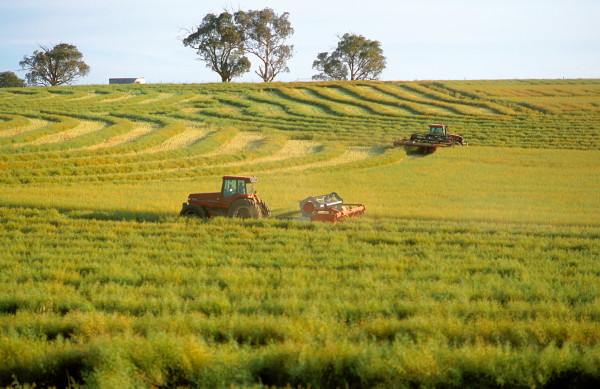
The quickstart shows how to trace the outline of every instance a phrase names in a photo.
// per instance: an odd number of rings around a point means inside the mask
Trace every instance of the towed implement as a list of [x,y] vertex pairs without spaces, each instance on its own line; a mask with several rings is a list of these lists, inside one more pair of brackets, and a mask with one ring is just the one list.
[[343,221],[350,217],[362,215],[365,211],[365,206],[362,204],[344,204],[342,199],[337,193],[333,192],[326,195],[308,197],[300,202],[300,207],[303,217],[308,218],[312,221],[318,221],[336,223],[339,221]]
[[393,145],[398,147],[402,146],[406,148],[410,151],[422,154],[430,154],[436,151],[440,147],[449,147],[457,145],[467,146],[462,136],[448,133],[448,126],[441,124],[431,124],[429,127],[429,132],[424,134],[412,134],[410,139],[403,139],[394,141]]

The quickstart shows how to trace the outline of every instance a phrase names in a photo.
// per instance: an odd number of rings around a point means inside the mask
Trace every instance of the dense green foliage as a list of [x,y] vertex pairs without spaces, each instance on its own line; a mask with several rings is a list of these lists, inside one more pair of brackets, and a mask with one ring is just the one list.
[[[600,382],[600,226],[599,80],[538,81],[390,82],[96,86],[0,90],[0,386],[171,387],[287,386],[302,387],[593,387]],[[188,193],[218,190],[221,174],[257,174],[259,192],[272,208],[274,219],[253,221],[180,219],[176,216]],[[281,217],[297,215],[298,199],[336,191],[348,202],[363,202],[368,209],[364,217],[335,225],[299,222]],[[422,130],[432,122],[445,122],[471,145],[441,150],[427,157],[416,157],[389,146],[393,140]]]
[[221,76],[222,82],[228,82],[237,77],[249,71],[251,64],[247,57],[244,56],[243,47],[244,39],[243,32],[240,27],[234,23],[234,17],[228,12],[222,12],[220,15],[208,14],[203,18],[201,25],[194,30],[189,31],[189,35],[182,40],[184,46],[191,47],[197,50],[200,59],[206,62],[206,66]]
[[5,71],[5,72],[0,73],[0,88],[17,87],[25,87],[26,85],[24,81],[25,80],[20,79],[14,72],[9,71]]
[[313,63],[313,67],[322,73],[312,76],[313,80],[325,80],[329,79],[334,80],[377,80],[384,69],[386,65],[386,59],[383,55],[383,51],[380,46],[380,42],[367,39],[363,36],[345,33],[340,39],[335,50],[330,55],[326,52],[319,53],[316,60]]

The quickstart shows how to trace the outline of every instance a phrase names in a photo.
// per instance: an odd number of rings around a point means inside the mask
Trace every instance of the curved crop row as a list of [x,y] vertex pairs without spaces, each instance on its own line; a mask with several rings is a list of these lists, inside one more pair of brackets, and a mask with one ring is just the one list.
[[26,126],[30,122],[27,118],[20,115],[4,115],[0,114],[0,119],[2,120],[0,123],[0,137],[3,137],[2,131],[13,128]]
[[[274,143],[272,129],[281,133],[278,137],[322,143],[334,141],[344,146],[390,146],[393,141],[427,129],[427,123],[442,122],[450,125],[451,131],[463,135],[470,145],[591,150],[600,148],[600,139],[596,126],[599,110],[592,105],[600,93],[594,83],[575,85],[569,82],[550,88],[543,84],[464,82],[439,82],[339,82],[275,84],[100,86],[61,88],[12,89],[0,91],[0,160],[2,164],[0,175],[5,183],[26,180],[56,180],[61,177],[107,177],[161,175],[160,171],[187,171],[195,164],[225,165],[231,170],[273,155],[283,147],[284,141]],[[255,148],[243,148],[230,155],[222,155],[223,147],[244,130],[264,134],[264,140],[257,143]],[[541,108],[532,99],[550,99],[553,108]],[[306,160],[293,157],[290,163],[310,165]],[[272,169],[266,160],[256,168]],[[375,154],[358,163],[368,165]],[[279,166],[286,166],[285,159],[279,158]],[[580,98],[583,103],[568,103]],[[184,123],[198,123],[192,128]],[[566,107],[557,115],[559,107]]]
[[[47,121],[51,123],[42,128],[8,137],[0,138],[0,146],[7,145],[30,142],[34,141],[44,136],[66,131],[76,127],[80,123],[77,119],[65,116],[45,114],[22,114],[26,117],[33,118],[39,118]],[[10,152],[10,148],[3,147],[3,152]]]

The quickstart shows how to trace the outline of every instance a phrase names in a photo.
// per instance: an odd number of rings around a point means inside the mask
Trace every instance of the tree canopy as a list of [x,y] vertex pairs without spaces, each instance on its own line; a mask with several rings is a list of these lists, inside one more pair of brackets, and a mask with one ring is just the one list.
[[201,25],[196,28],[196,31],[191,32],[183,41],[184,46],[196,49],[200,60],[206,61],[206,66],[220,75],[223,82],[229,82],[235,77],[242,75],[250,70],[250,62],[244,54],[243,46],[244,42],[244,36],[239,25],[235,23],[233,15],[227,12],[224,12],[217,16],[213,14],[208,14],[204,17]]
[[25,80],[20,79],[15,73],[10,71],[8,71],[0,73],[0,87],[25,87],[26,85],[24,81]]
[[317,54],[317,59],[313,63],[313,68],[321,72],[313,77],[314,80],[322,79],[347,80],[349,74],[350,80],[377,80],[386,65],[386,59],[380,46],[380,42],[367,39],[360,35],[350,34],[346,33],[341,38],[335,51],[330,54],[326,52]]
[[69,84],[79,77],[87,75],[91,68],[82,60],[83,56],[76,46],[65,43],[61,43],[51,48],[44,46],[40,46],[40,50],[36,50],[30,57],[25,56],[23,60],[19,63],[22,69],[29,71],[26,75],[28,84],[34,86],[53,86]]
[[317,55],[317,59],[313,63],[313,68],[321,72],[318,74],[311,77],[315,80],[347,80],[348,69],[335,55],[330,55],[326,52],[322,52]]
[[255,73],[262,78],[264,82],[272,82],[278,74],[282,72],[290,72],[286,62],[293,56],[293,45],[289,45],[285,44],[286,40],[295,32],[289,20],[289,13],[285,12],[279,16],[270,8],[266,8],[258,11],[253,10],[245,12],[239,11],[235,13],[235,19],[243,31],[244,37],[244,48],[245,52],[253,54],[263,63]]

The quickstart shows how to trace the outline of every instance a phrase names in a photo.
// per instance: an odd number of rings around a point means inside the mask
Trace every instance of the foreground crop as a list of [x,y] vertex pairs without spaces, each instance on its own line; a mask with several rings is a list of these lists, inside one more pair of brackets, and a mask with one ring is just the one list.
[[20,381],[64,385],[66,379],[100,385],[180,385],[225,386],[229,383],[250,384],[373,387],[408,386],[413,382],[429,385],[535,386],[563,383],[582,384],[598,380],[600,315],[597,258],[600,252],[598,228],[405,220],[369,221],[338,226],[282,221],[235,221],[219,218],[206,222],[174,218],[154,221],[99,220],[94,212],[0,208],[2,256],[0,315],[0,384],[10,384],[16,371]]

